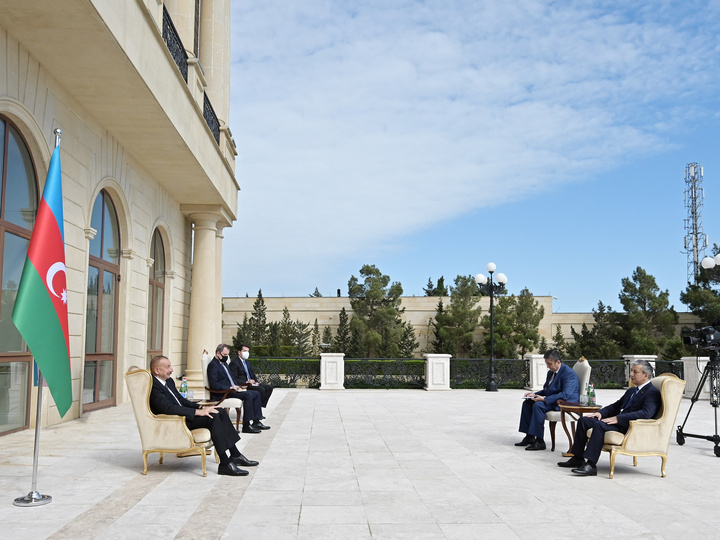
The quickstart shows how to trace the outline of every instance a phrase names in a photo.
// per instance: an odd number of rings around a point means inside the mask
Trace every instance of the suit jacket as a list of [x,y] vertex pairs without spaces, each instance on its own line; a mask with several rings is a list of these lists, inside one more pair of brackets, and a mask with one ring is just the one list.
[[622,398],[614,403],[603,408],[598,411],[603,418],[617,416],[618,420],[618,424],[624,433],[629,427],[629,421],[637,419],[649,419],[654,417],[662,405],[661,394],[653,384],[649,383],[642,388],[628,405],[630,398],[634,392],[634,388],[629,388]]
[[579,381],[573,369],[563,363],[551,383],[553,372],[549,370],[543,389],[535,394],[545,397],[545,401],[550,409],[558,409],[556,403],[559,398],[570,402],[577,402],[579,399]]
[[[230,389],[233,384],[239,386],[242,384],[237,380],[230,380],[220,360],[215,356],[209,363],[207,367],[208,384],[210,388],[217,390],[225,390]],[[223,395],[211,393],[211,398],[215,400],[222,399]]]
[[[195,410],[201,407],[196,403],[192,402],[181,396],[177,390],[173,378],[167,378],[165,386],[153,375],[152,380],[153,384],[150,395],[150,408],[154,414],[180,415],[190,419],[195,419]],[[173,394],[177,399],[173,399]]]
[[[234,357],[229,367],[231,375],[239,385],[247,384],[248,377],[242,364],[242,358]],[[245,361],[250,378],[248,378],[257,381],[257,379],[250,360]]]

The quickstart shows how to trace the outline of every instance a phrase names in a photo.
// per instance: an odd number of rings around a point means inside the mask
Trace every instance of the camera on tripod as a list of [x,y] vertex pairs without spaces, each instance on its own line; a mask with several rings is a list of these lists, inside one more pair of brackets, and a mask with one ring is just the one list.
[[690,346],[694,345],[702,348],[706,350],[716,350],[720,349],[720,331],[714,326],[706,326],[699,329],[683,329],[683,343]]

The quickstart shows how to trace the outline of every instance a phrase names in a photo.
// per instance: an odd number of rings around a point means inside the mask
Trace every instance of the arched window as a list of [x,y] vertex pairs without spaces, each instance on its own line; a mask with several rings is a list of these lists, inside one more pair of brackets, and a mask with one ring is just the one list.
[[1,180],[0,203],[0,281],[0,382],[0,435],[27,427],[28,421],[30,378],[32,357],[14,324],[11,317],[37,211],[37,177],[28,148],[19,132],[9,121],[0,116],[0,170]]
[[160,232],[156,229],[152,238],[150,253],[153,263],[149,270],[148,305],[147,341],[148,367],[150,358],[156,355],[162,354],[163,332],[165,274],[166,268],[164,244]]
[[94,202],[91,219],[91,227],[97,231],[90,244],[87,290],[86,319],[86,333],[83,396],[83,410],[86,411],[114,405],[117,328],[117,318],[120,245],[120,238],[117,215],[111,196],[103,189]]

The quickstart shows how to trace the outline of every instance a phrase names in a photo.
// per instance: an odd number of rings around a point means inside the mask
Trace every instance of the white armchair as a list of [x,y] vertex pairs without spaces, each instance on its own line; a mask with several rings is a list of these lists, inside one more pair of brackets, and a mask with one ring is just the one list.
[[609,478],[613,479],[616,455],[621,454],[633,456],[633,465],[637,467],[637,458],[641,456],[661,456],[661,476],[666,477],[667,451],[670,439],[673,435],[676,419],[686,383],[673,374],[667,373],[653,378],[650,382],[661,392],[662,402],[662,408],[655,419],[640,419],[630,421],[630,427],[625,434],[611,431],[605,433],[603,451],[610,452],[610,467]]
[[[589,382],[592,368],[587,360],[583,356],[574,364],[573,369],[578,377],[580,394],[582,396],[587,394],[587,386]],[[561,411],[548,411],[546,414],[546,421],[548,421],[551,435],[551,451],[555,451],[555,433],[557,422],[561,421]],[[574,433],[576,417],[573,417],[573,421],[571,423],[571,433]]]

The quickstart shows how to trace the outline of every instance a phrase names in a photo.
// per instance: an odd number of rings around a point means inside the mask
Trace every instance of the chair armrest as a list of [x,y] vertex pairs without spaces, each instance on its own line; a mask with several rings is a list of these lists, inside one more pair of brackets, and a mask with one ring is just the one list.
[[644,452],[655,451],[662,447],[666,448],[670,438],[663,434],[667,429],[663,422],[658,419],[639,419],[630,421],[628,430],[626,434],[622,445],[625,450],[632,452]]

